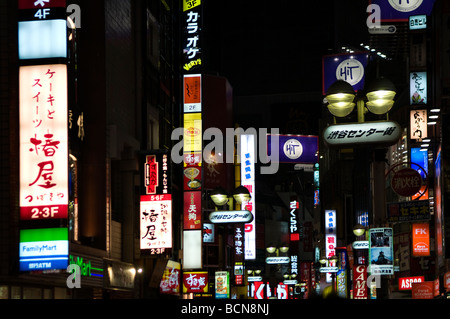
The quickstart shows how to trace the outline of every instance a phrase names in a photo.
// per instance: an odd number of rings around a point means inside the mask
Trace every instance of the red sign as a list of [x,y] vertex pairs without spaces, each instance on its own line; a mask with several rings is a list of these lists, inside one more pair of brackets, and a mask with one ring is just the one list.
[[62,7],[66,8],[66,0],[19,0],[18,3],[18,7],[20,10],[27,9],[40,9],[45,8]]
[[148,155],[150,156],[146,156],[145,171],[145,180],[146,194],[156,194],[156,189],[159,184],[158,167],[158,163],[156,160],[156,156],[154,155]]
[[208,291],[208,272],[187,272],[183,273],[183,293],[207,293]]
[[368,295],[367,294],[367,267],[364,265],[355,265],[353,268],[353,298],[356,299],[367,299]]
[[53,206],[45,206],[23,207],[20,208],[20,220],[32,220],[47,219],[45,220],[52,219],[66,219],[68,216],[68,210],[67,205],[57,205]]
[[184,230],[198,230],[202,229],[201,206],[201,191],[194,191],[190,192],[184,192]]
[[434,282],[430,281],[426,281],[426,282],[417,283],[413,283],[412,286],[412,299],[433,299],[434,297]]
[[412,228],[413,252],[413,256],[417,257],[421,256],[430,256],[430,240],[429,223],[415,223]]
[[407,277],[399,278],[399,282],[398,286],[399,290],[411,290],[412,288],[412,284],[415,283],[420,283],[425,281],[424,276],[416,276],[414,277]]
[[419,172],[413,169],[409,168],[403,168],[395,173],[391,181],[391,187],[398,195],[408,197],[412,196],[419,192],[422,186],[422,179]]

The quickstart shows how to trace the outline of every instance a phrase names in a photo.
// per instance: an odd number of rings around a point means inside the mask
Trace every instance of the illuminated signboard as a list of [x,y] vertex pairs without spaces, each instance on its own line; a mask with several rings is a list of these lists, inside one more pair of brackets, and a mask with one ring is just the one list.
[[349,146],[374,144],[379,145],[384,145],[388,146],[397,143],[401,135],[401,128],[398,123],[391,121],[384,121],[380,122],[373,122],[357,123],[330,125],[324,130],[323,135],[326,144],[330,146]]
[[243,211],[217,211],[210,213],[209,218],[212,223],[249,223],[253,220],[253,216],[252,213],[246,210],[241,210]]
[[201,271],[197,272],[184,272],[183,275],[183,293],[207,293],[208,291],[208,272],[204,271]]
[[21,220],[56,219],[67,218],[68,204],[68,114],[67,97],[67,65],[39,65],[20,67],[19,74],[20,149],[20,212]]
[[414,277],[403,277],[399,278],[398,285],[398,289],[401,290],[412,290],[412,284],[415,283],[420,283],[425,281],[425,280],[424,276],[416,276]]
[[19,21],[18,25],[19,59],[23,60],[28,59],[59,58],[67,58],[67,19],[54,19],[56,20],[23,21]]
[[407,22],[410,16],[415,16],[423,14],[430,15],[432,11],[434,4],[435,0],[410,0],[406,1],[396,0],[370,0],[370,4],[374,4],[379,6],[379,12],[381,16],[381,22],[387,22],[402,21]]
[[183,233],[183,264],[182,262],[183,269],[202,269],[202,237],[203,233],[202,230],[184,230]]
[[410,72],[410,104],[412,105],[427,104],[428,100],[427,99],[427,72]]
[[426,108],[421,110],[411,110],[410,113],[410,139],[419,140],[427,138],[428,134],[427,129],[427,112]]
[[170,182],[169,159],[168,154],[164,151],[160,151],[154,153],[145,155],[144,163],[143,168],[143,183],[144,189],[142,194],[148,195],[159,194],[168,194],[170,191]]
[[[327,259],[335,255],[336,253],[335,249],[337,244],[336,226],[337,226],[336,214],[336,210],[326,210],[325,213],[325,253]],[[327,282],[331,282],[331,275],[327,273],[326,280]],[[330,270],[326,272],[331,272]],[[321,267],[324,268],[326,267]]]
[[169,260],[164,271],[160,284],[160,293],[165,294],[180,294],[180,284],[181,264],[171,260]]
[[247,188],[252,198],[247,203],[243,203],[242,207],[246,210],[252,213],[253,219],[250,223],[245,223],[245,259],[250,260],[256,259],[256,220],[255,215],[256,211],[255,204],[255,142],[255,136],[250,134],[248,135],[241,135],[240,142],[241,179],[242,185]]
[[430,231],[428,223],[414,223],[412,226],[412,236],[413,246],[412,248],[413,256],[416,257],[430,256]]
[[392,228],[374,228],[369,230],[369,272],[373,275],[394,275],[393,258],[393,232]]
[[141,196],[140,209],[140,248],[143,250],[149,250],[151,254],[159,254],[164,253],[165,249],[172,248],[172,199],[170,194],[163,195],[147,195]]
[[202,64],[201,36],[202,26],[202,17],[201,15],[202,11],[201,0],[193,1],[183,0],[183,25],[184,29],[183,46],[183,60],[184,64],[183,66],[184,72],[191,72],[200,68]]
[[215,273],[215,298],[218,299],[228,299],[230,294],[229,273],[226,271],[219,271]]
[[410,16],[409,19],[409,29],[411,30],[415,30],[426,29],[427,27],[427,16],[425,15],[418,15],[414,16]]
[[194,191],[190,192],[184,192],[184,230],[197,230],[202,229],[202,225],[201,202],[201,191]]
[[189,113],[202,112],[202,79],[201,74],[196,74],[194,75],[184,75],[184,112]]
[[331,257],[335,255],[335,250],[337,242],[336,235],[336,211],[334,210],[326,210],[325,213],[325,228],[326,258],[327,258]]
[[54,269],[66,269],[68,265],[69,255],[68,228],[50,228],[48,229],[24,229],[20,230],[19,258],[20,268],[21,271],[38,271]]
[[298,201],[293,201],[291,202],[290,203],[290,237],[291,241],[298,241],[300,238],[299,230],[298,225],[298,221],[296,212],[299,207],[299,205]]
[[[267,139],[268,144],[267,149],[268,155],[276,161],[278,161],[281,163],[303,163],[314,164],[318,162],[318,156],[317,158],[318,148],[318,136],[289,135],[284,135],[268,134]],[[272,135],[278,138],[279,149],[277,156],[269,153],[272,148]]]
[[184,116],[184,149],[184,153],[193,153],[202,151],[202,117],[201,113],[185,113]]

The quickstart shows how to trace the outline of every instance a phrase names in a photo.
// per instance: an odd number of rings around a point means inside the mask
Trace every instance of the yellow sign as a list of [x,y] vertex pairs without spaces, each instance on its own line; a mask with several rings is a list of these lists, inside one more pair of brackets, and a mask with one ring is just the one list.
[[184,115],[184,153],[201,152],[202,150],[202,118],[201,113],[189,113]]
[[185,12],[194,8],[201,5],[201,0],[184,0],[183,3],[183,12]]

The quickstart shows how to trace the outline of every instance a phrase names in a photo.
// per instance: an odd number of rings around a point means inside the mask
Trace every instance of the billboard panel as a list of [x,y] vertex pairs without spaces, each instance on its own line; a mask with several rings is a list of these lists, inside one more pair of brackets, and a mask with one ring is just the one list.
[[67,218],[68,206],[68,134],[67,65],[41,65],[20,67],[19,71],[20,155],[20,212],[21,220],[56,219]]
[[373,275],[394,275],[393,244],[393,232],[392,228],[374,228],[369,230],[369,272]]
[[163,195],[145,195],[141,196],[140,207],[140,250],[149,250],[151,254],[159,254],[163,253],[165,249],[172,248],[172,199],[170,194]]
[[20,271],[36,271],[60,269],[66,269],[69,261],[69,253],[68,228],[49,228],[47,229],[24,229],[20,230],[19,259]]

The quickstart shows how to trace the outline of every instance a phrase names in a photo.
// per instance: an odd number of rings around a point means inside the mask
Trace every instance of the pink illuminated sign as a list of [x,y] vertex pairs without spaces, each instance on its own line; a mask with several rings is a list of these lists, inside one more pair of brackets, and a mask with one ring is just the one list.
[[68,196],[68,128],[67,81],[67,66],[62,65],[41,65],[20,67],[20,99],[19,103],[20,113],[20,220],[53,219],[67,218]]

